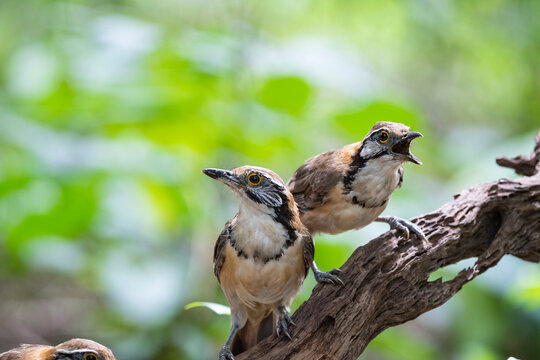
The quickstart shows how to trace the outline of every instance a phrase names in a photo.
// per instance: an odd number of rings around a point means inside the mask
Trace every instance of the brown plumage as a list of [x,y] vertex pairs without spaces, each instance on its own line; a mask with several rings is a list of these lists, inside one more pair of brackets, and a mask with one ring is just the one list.
[[85,339],[72,339],[56,346],[38,345],[32,345],[26,344],[12,350],[0,354],[0,360],[116,360],[116,358],[110,349],[94,341]]
[[215,169],[204,169],[204,173],[213,178],[221,181],[231,188],[239,201],[239,211],[225,226],[216,243],[214,253],[214,271],[230,305],[232,325],[230,334],[218,357],[222,360],[233,359],[235,355],[248,349],[272,333],[283,334],[290,338],[288,326],[292,323],[288,314],[288,307],[299,291],[313,261],[314,248],[311,236],[301,222],[294,198],[278,175],[264,168],[246,166],[230,171]]
[[314,209],[326,203],[330,192],[343,178],[345,173],[348,169],[354,155],[361,143],[347,145],[340,149],[329,151],[306,160],[304,164],[297,169],[289,181],[287,185],[294,197],[299,208],[304,212],[309,209]]
[[417,234],[425,243],[429,244],[420,229],[408,221],[394,217],[379,217],[386,207],[393,191],[401,186],[403,179],[403,163],[408,161],[418,164],[422,164],[409,150],[410,142],[417,137],[422,137],[420,133],[410,131],[409,127],[399,123],[377,122],[363,140],[310,158],[298,168],[287,184],[299,207],[301,219],[312,234],[320,232],[335,234],[349,230],[361,228],[376,220],[389,223],[391,227],[404,231],[408,238],[410,230]]

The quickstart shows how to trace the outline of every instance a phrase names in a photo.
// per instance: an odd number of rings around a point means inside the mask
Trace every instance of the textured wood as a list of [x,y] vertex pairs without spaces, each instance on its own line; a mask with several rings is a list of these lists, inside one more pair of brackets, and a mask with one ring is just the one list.
[[[356,360],[372,339],[385,329],[408,321],[444,303],[460,290],[463,285],[496,264],[507,253],[527,261],[540,262],[540,172],[531,172],[531,167],[537,170],[540,158],[540,132],[536,137],[536,147],[532,157],[497,160],[521,173],[537,174],[513,180],[502,179],[498,181],[477,185],[454,196],[454,200],[435,211],[411,220],[422,228],[432,246],[425,249],[419,239],[406,240],[393,231],[384,234],[357,249],[343,266],[341,277],[345,283],[344,287],[317,285],[314,289],[311,297],[294,313],[293,320],[298,325],[293,328],[293,340],[278,339],[272,336],[248,351],[238,356],[236,360],[255,359],[275,360],[290,359],[327,359]],[[467,258],[477,258],[475,265],[461,271],[454,279],[444,282],[440,279],[431,282],[427,280],[433,271]]]
[[519,174],[528,176],[532,176],[536,174],[540,171],[540,133],[538,133],[535,138],[536,145],[533,153],[529,156],[521,155],[511,159],[505,157],[497,158],[497,164],[501,166],[508,167],[513,169]]

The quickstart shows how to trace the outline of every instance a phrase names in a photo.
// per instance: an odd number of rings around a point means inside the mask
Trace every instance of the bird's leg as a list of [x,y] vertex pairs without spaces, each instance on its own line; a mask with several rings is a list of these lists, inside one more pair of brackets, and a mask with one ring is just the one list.
[[337,274],[342,273],[340,269],[335,268],[328,272],[327,273],[320,271],[316,265],[315,261],[312,261],[311,266],[315,278],[318,283],[335,284],[340,283],[338,284],[344,285],[343,281],[335,274]]
[[218,360],[234,360],[234,357],[231,351],[231,344],[233,340],[235,335],[238,331],[239,327],[234,321],[231,330],[227,339],[220,351]]
[[392,216],[381,216],[374,221],[388,223],[392,229],[396,229],[404,233],[406,238],[409,239],[410,231],[416,234],[423,242],[426,247],[431,245],[420,228],[411,222],[407,220]]
[[278,319],[276,331],[278,337],[282,333],[290,339],[288,340],[292,340],[288,327],[291,325],[296,326],[296,325],[289,316],[287,307],[280,305],[277,309],[279,313],[279,317]]

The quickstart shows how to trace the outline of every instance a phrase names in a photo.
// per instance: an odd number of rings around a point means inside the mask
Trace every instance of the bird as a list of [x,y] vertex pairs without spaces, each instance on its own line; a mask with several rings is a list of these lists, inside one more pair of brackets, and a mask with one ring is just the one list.
[[[288,314],[290,304],[301,289],[310,267],[316,272],[321,272],[313,267],[314,249],[313,240],[308,230],[301,222],[296,204],[292,195],[287,189],[282,179],[274,172],[264,168],[252,166],[244,166],[229,170],[211,168],[204,169],[203,173],[214,179],[219,180],[230,188],[238,200],[239,209],[235,216],[227,222],[214,247],[214,273],[230,305],[231,313],[231,329],[228,337],[219,354],[219,360],[233,360],[234,356],[250,348],[263,339],[273,333],[291,338],[289,326],[295,325]],[[321,282],[330,283],[326,277]]]
[[116,358],[110,349],[94,341],[86,339],[75,338],[55,346],[23,344],[19,347],[0,354],[0,360],[116,360]]
[[362,141],[346,145],[341,148],[323,153],[310,158],[297,169],[287,184],[298,206],[302,223],[306,226],[312,235],[319,233],[337,234],[353,229],[359,229],[375,221],[388,223],[392,229],[399,229],[408,239],[411,231],[422,240],[425,246],[431,246],[421,229],[409,221],[392,216],[380,216],[387,206],[393,191],[400,187],[403,181],[403,164],[408,161],[422,166],[421,161],[411,153],[409,148],[412,141],[419,137],[424,137],[421,133],[413,131],[406,125],[392,122],[376,122]]

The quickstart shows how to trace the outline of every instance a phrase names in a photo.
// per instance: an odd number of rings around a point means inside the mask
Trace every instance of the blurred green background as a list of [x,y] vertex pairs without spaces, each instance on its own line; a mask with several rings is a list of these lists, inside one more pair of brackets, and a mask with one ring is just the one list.
[[[204,167],[231,168],[249,163],[273,169],[286,180],[307,157],[360,139],[377,120],[403,122],[426,136],[414,142],[413,150],[425,166],[406,165],[403,189],[396,191],[385,214],[409,217],[436,209],[462,188],[515,174],[494,164],[495,156],[531,153],[534,133],[540,129],[540,1],[483,0],[353,1],[132,0],[104,1],[1,0],[0,5],[0,352],[22,343],[57,343],[72,337],[89,337],[112,347],[119,359],[142,360],[214,359],[229,330],[229,318],[202,307],[183,311],[184,305],[195,300],[227,304],[212,271],[212,247],[226,220],[235,214],[238,203],[225,187],[200,174]],[[540,359],[540,267],[506,256],[499,265],[468,285],[448,303],[407,324],[385,331],[369,345],[361,359],[476,359]],[[355,248],[388,229],[375,223],[359,231],[316,237],[316,260],[324,271],[343,263]],[[311,273],[293,308],[308,298],[315,282]],[[474,258],[439,272],[448,278]]]

